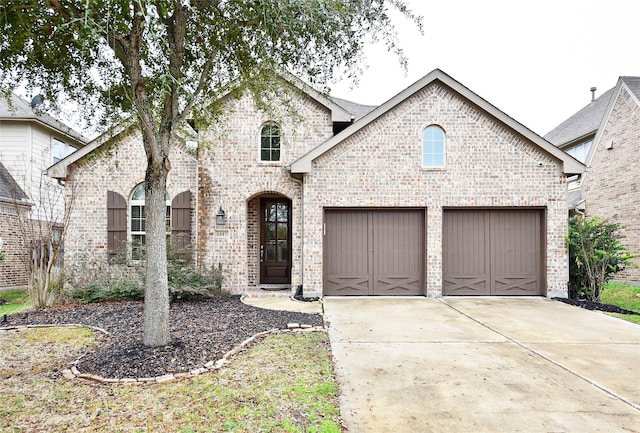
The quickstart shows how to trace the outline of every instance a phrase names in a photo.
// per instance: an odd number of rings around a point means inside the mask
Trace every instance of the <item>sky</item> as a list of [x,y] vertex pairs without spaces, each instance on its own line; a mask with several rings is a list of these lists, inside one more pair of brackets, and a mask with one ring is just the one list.
[[597,87],[596,97],[615,86],[619,76],[640,76],[640,0],[634,0],[519,0],[407,0],[410,9],[423,16],[424,36],[420,34],[412,22],[398,15],[395,21],[400,43],[408,59],[408,69],[405,74],[395,55],[388,52],[383,44],[370,45],[366,48],[367,66],[355,88],[345,81],[332,86],[331,95],[365,104],[380,105],[437,67],[502,111],[538,134],[543,135],[589,103],[591,99],[590,87]]

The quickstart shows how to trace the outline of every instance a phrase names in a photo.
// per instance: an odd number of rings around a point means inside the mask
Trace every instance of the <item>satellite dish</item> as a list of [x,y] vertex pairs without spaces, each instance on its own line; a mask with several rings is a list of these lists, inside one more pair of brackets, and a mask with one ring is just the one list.
[[33,97],[30,104],[32,109],[36,109],[37,108],[43,104],[43,96],[41,95],[37,95]]

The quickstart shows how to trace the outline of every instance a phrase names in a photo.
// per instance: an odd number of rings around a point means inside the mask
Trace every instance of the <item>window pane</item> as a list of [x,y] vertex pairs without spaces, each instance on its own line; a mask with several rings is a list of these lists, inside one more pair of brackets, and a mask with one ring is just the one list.
[[265,237],[267,241],[274,240],[276,239],[276,223],[266,223],[265,226]]
[[132,218],[140,218],[141,216],[141,211],[140,206],[132,206],[131,211],[132,209]]
[[283,223],[279,223],[277,229],[277,239],[280,240],[287,240],[288,238],[288,228],[286,223],[282,224]]
[[269,149],[263,149],[261,152],[261,160],[264,161],[270,161],[270,153]]
[[267,244],[266,249],[266,260],[269,261],[275,261],[277,256],[276,253],[276,245],[274,244]]
[[132,232],[139,232],[141,231],[141,227],[140,220],[134,219],[132,219],[131,224],[131,228]]
[[279,241],[278,244],[278,260],[283,261],[287,261],[288,259],[288,248],[287,241]]
[[284,203],[279,203],[277,206],[277,221],[280,222],[287,222],[288,218],[288,205]]
[[145,191],[144,184],[142,184],[135,190],[132,196],[132,200],[142,201],[145,200]]
[[280,159],[280,150],[272,150],[271,155],[271,161],[279,161]]
[[444,167],[444,154],[445,138],[444,131],[437,126],[430,126],[423,131],[423,154],[422,161],[424,167]]

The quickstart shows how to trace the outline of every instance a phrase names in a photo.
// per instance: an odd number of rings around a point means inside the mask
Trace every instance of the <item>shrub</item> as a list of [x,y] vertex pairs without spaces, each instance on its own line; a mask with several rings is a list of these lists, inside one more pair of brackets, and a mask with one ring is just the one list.
[[[111,258],[108,263],[86,260],[82,267],[68,273],[73,277],[67,278],[67,296],[82,302],[98,302],[110,300],[120,301],[127,300],[144,300],[144,286],[145,264],[143,260],[135,261],[127,260],[125,253]],[[216,267],[197,269],[193,263],[191,251],[187,249],[176,250],[168,247],[167,271],[170,295],[171,301],[217,296],[222,294],[222,268],[220,264]]]
[[575,287],[575,292],[571,295],[585,298],[589,300],[599,302],[601,292],[604,286],[615,274],[631,264],[631,260],[634,256],[628,253],[627,248],[619,242],[622,237],[620,233],[621,225],[602,220],[597,217],[586,218],[578,216],[569,219],[569,234],[567,238],[570,259],[569,266],[571,284]]

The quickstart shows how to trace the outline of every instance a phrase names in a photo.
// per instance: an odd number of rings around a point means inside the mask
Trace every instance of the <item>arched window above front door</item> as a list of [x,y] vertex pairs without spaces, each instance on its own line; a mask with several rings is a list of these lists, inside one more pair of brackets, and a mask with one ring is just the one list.
[[262,126],[260,140],[260,160],[263,162],[279,162],[281,159],[281,133],[279,125],[273,122],[268,122]]

